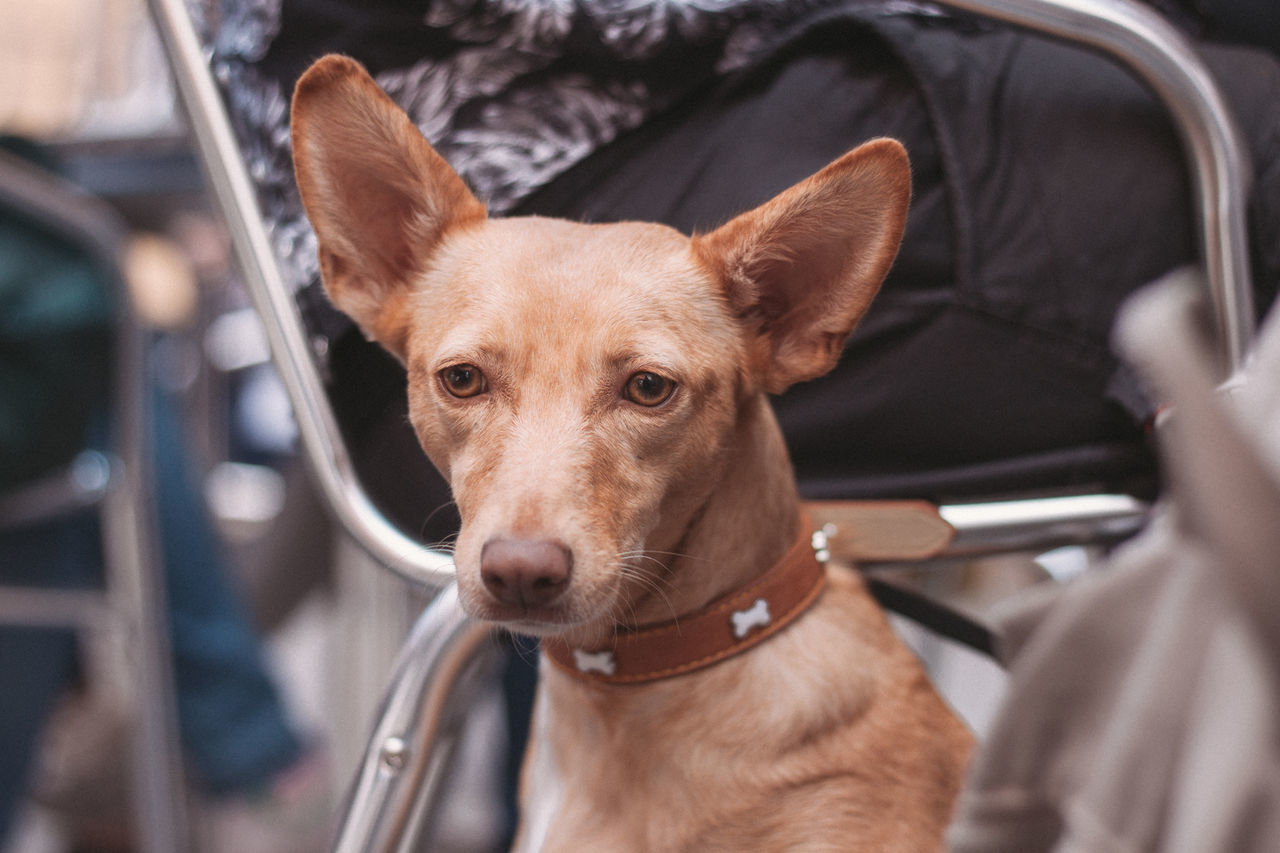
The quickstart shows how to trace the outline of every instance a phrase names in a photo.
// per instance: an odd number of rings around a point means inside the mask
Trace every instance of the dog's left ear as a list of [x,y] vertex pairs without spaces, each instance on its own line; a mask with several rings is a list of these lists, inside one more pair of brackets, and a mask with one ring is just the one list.
[[407,115],[384,93],[361,65],[343,56],[329,55],[315,62],[297,82],[291,108],[291,128],[295,173],[305,209],[317,235],[321,273],[331,300],[370,336],[404,361],[413,284],[448,230],[485,220],[486,209],[421,134]]
[[910,195],[910,169],[905,149],[895,140],[881,139],[863,144],[770,201],[693,240],[694,253],[723,285],[732,308],[754,336],[753,367],[766,392],[779,393],[794,383],[821,376],[835,366],[847,338],[877,292],[896,255],[904,228]]

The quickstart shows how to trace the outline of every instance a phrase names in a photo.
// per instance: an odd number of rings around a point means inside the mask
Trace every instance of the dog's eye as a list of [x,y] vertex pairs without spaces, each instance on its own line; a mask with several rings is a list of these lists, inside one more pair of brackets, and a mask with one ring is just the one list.
[[465,364],[459,364],[443,369],[438,375],[446,391],[454,397],[463,398],[473,397],[486,391],[488,387],[483,373],[475,365]]
[[631,376],[628,380],[624,389],[624,396],[631,402],[648,407],[654,407],[660,405],[669,399],[677,386],[675,382],[657,374],[646,371],[641,371]]

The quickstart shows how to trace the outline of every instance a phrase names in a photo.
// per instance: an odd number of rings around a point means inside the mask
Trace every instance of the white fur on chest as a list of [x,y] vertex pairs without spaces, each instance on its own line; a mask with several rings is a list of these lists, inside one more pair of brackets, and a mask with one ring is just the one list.
[[518,843],[511,853],[537,853],[543,849],[549,836],[556,816],[560,811],[564,795],[564,782],[551,746],[549,723],[548,701],[544,695],[539,695],[531,724],[530,752],[525,773],[525,788],[521,805],[521,830]]

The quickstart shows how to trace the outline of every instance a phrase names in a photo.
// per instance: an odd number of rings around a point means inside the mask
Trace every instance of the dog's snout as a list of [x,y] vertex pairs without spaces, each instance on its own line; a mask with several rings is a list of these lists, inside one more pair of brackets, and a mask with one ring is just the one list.
[[484,545],[481,555],[481,578],[486,589],[501,604],[520,608],[545,607],[553,603],[567,589],[572,571],[572,553],[562,544],[556,541],[520,539],[494,539]]

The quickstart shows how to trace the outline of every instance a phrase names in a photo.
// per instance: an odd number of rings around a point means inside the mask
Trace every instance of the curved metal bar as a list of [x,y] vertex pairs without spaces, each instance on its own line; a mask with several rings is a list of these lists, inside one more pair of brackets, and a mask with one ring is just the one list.
[[148,0],[215,200],[224,218],[250,294],[264,324],[275,364],[288,391],[313,474],[340,523],[374,559],[413,581],[432,587],[442,586],[453,578],[452,560],[407,536],[375,508],[361,485],[330,407],[318,369],[311,359],[307,335],[291,292],[284,282],[264,226],[252,180],[246,170],[226,112],[183,0]]
[[938,513],[956,529],[956,537],[938,556],[951,557],[1032,549],[1042,550],[1061,545],[1121,540],[1137,532],[1147,521],[1151,506],[1133,497],[1121,494],[1096,494],[941,506]]
[[446,768],[449,751],[456,738],[460,712],[468,706],[478,679],[473,678],[488,652],[498,652],[491,629],[466,617],[459,605],[456,586],[450,585],[440,592],[417,621],[401,652],[332,850],[336,853],[388,853],[413,850],[422,826],[431,822],[429,812]]
[[988,16],[1097,48],[1127,64],[1150,85],[1172,113],[1191,160],[1201,229],[1202,250],[1224,367],[1230,376],[1242,366],[1255,328],[1248,249],[1245,204],[1250,188],[1248,155],[1235,122],[1209,72],[1181,34],[1155,11],[1131,0],[939,0],[944,5]]

